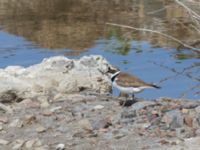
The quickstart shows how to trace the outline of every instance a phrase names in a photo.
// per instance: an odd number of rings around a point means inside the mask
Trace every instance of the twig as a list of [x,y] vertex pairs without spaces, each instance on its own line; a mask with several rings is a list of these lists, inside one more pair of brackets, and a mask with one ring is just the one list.
[[200,15],[199,15],[194,11],[181,2],[179,0],[175,0],[175,2],[176,2],[183,7],[189,12],[194,15],[196,19],[200,20]]
[[131,29],[141,31],[149,32],[158,34],[170,39],[173,40],[187,48],[192,49],[194,51],[200,52],[200,49],[196,48],[186,44],[174,37],[163,33],[158,31],[144,28],[138,28],[126,25],[119,24],[113,23],[105,23],[108,25],[116,26],[118,27]]

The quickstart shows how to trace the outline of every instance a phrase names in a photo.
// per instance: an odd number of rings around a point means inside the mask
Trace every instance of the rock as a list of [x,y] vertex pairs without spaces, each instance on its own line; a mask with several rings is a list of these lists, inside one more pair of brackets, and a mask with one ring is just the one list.
[[36,122],[37,122],[36,116],[32,115],[26,115],[24,119],[23,124],[32,124]]
[[46,130],[46,128],[42,126],[40,126],[36,128],[36,131],[39,133],[45,132]]
[[184,118],[184,122],[187,126],[192,127],[193,127],[193,118],[189,116],[185,116]]
[[62,106],[56,106],[58,107],[54,107],[49,110],[52,112],[54,112],[58,110],[62,109]]
[[39,108],[40,107],[40,103],[38,101],[34,101],[30,99],[26,99],[22,101],[19,105],[24,108]]
[[0,145],[6,145],[10,142],[9,141],[2,139],[0,139]]
[[38,147],[42,146],[42,144],[41,140],[37,139],[36,138],[35,143],[34,145]]
[[78,123],[82,128],[86,130],[91,131],[93,130],[93,128],[89,120],[87,119],[83,119],[78,122]]
[[184,108],[181,110],[183,114],[188,114],[189,112],[189,110]]
[[16,127],[21,128],[23,126],[23,122],[18,119],[16,119],[12,121],[9,125],[9,127]]
[[200,106],[199,106],[195,108],[195,110],[199,115],[200,113]]
[[18,98],[16,92],[17,91],[12,90],[10,90],[3,92],[0,96],[0,102],[3,103],[7,103],[16,102],[14,101]]
[[162,122],[166,123],[166,125],[170,127],[172,129],[179,128],[183,126],[183,117],[179,110],[178,109],[174,109],[176,110],[173,110],[166,112],[164,116],[162,118]]
[[133,110],[136,110],[137,111],[146,107],[155,105],[156,103],[152,101],[140,101],[131,106],[132,111]]
[[102,105],[97,105],[95,106],[94,107],[95,110],[103,109],[105,107]]
[[37,147],[33,150],[47,150],[49,149],[44,146],[39,146],[41,147]]
[[112,125],[111,120],[109,118],[105,118],[101,119],[102,118],[98,119],[100,118],[96,118],[90,122],[93,122],[91,123],[94,130],[99,130],[100,129],[107,128]]
[[13,112],[13,111],[10,107],[5,105],[1,103],[0,104],[0,111],[3,110],[4,112],[12,114]]
[[8,118],[5,116],[0,116],[0,122],[5,124],[8,123]]
[[51,116],[53,114],[52,111],[48,110],[45,110],[42,114],[45,116]]
[[3,127],[0,123],[0,131],[4,130],[3,129]]
[[14,146],[11,148],[14,150],[20,150],[25,142],[25,141],[21,139],[17,139],[13,144]]
[[51,91],[63,93],[79,92],[81,90],[88,89],[92,91],[97,91],[100,93],[106,93],[110,92],[111,87],[111,83],[109,82],[109,78],[106,74],[110,65],[102,56],[94,55],[89,56],[85,56],[77,60],[73,59],[69,59],[63,56],[58,56],[45,59],[40,63],[31,66],[26,68],[19,66],[10,66],[4,69],[0,69],[0,102],[11,102],[13,101],[18,102],[24,99],[31,98],[44,95],[44,93]]
[[113,137],[116,139],[120,139],[126,136],[125,134],[120,133],[118,134],[117,134]]
[[36,139],[34,139],[26,141],[25,146],[26,149],[30,149],[33,148],[34,145],[36,141],[34,140]]
[[65,144],[60,143],[61,144],[59,144],[56,146],[56,150],[64,150],[65,148]]

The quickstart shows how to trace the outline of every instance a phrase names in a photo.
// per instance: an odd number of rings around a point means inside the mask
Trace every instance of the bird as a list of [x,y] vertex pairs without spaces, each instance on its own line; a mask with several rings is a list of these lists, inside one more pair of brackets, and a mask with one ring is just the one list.
[[144,82],[144,81],[137,77],[133,75],[129,74],[125,72],[121,72],[118,68],[109,68],[109,71],[107,72],[111,73],[111,80],[113,87],[117,88],[120,92],[130,94],[132,94],[132,100],[136,99],[134,94],[141,92],[146,89],[150,89],[152,88],[156,89],[160,89],[161,87],[154,84]]

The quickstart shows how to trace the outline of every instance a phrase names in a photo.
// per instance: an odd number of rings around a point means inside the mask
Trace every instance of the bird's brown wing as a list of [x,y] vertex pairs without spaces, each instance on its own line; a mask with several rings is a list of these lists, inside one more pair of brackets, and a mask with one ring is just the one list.
[[121,73],[117,76],[116,80],[117,84],[124,87],[135,87],[146,86],[150,86],[150,84],[146,83],[140,79],[134,76],[130,75],[126,73]]

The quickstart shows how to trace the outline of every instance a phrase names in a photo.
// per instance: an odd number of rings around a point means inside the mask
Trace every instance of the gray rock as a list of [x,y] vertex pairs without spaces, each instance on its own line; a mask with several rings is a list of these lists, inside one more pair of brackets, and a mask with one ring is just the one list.
[[146,107],[155,105],[156,103],[152,101],[140,101],[136,103],[131,106],[132,111],[133,110],[136,110],[137,111]]
[[184,119],[180,111],[181,110],[176,110],[178,109],[174,110],[173,110],[166,112],[162,119],[162,122],[166,123],[166,125],[170,127],[172,129],[179,128],[183,126],[183,121]]

